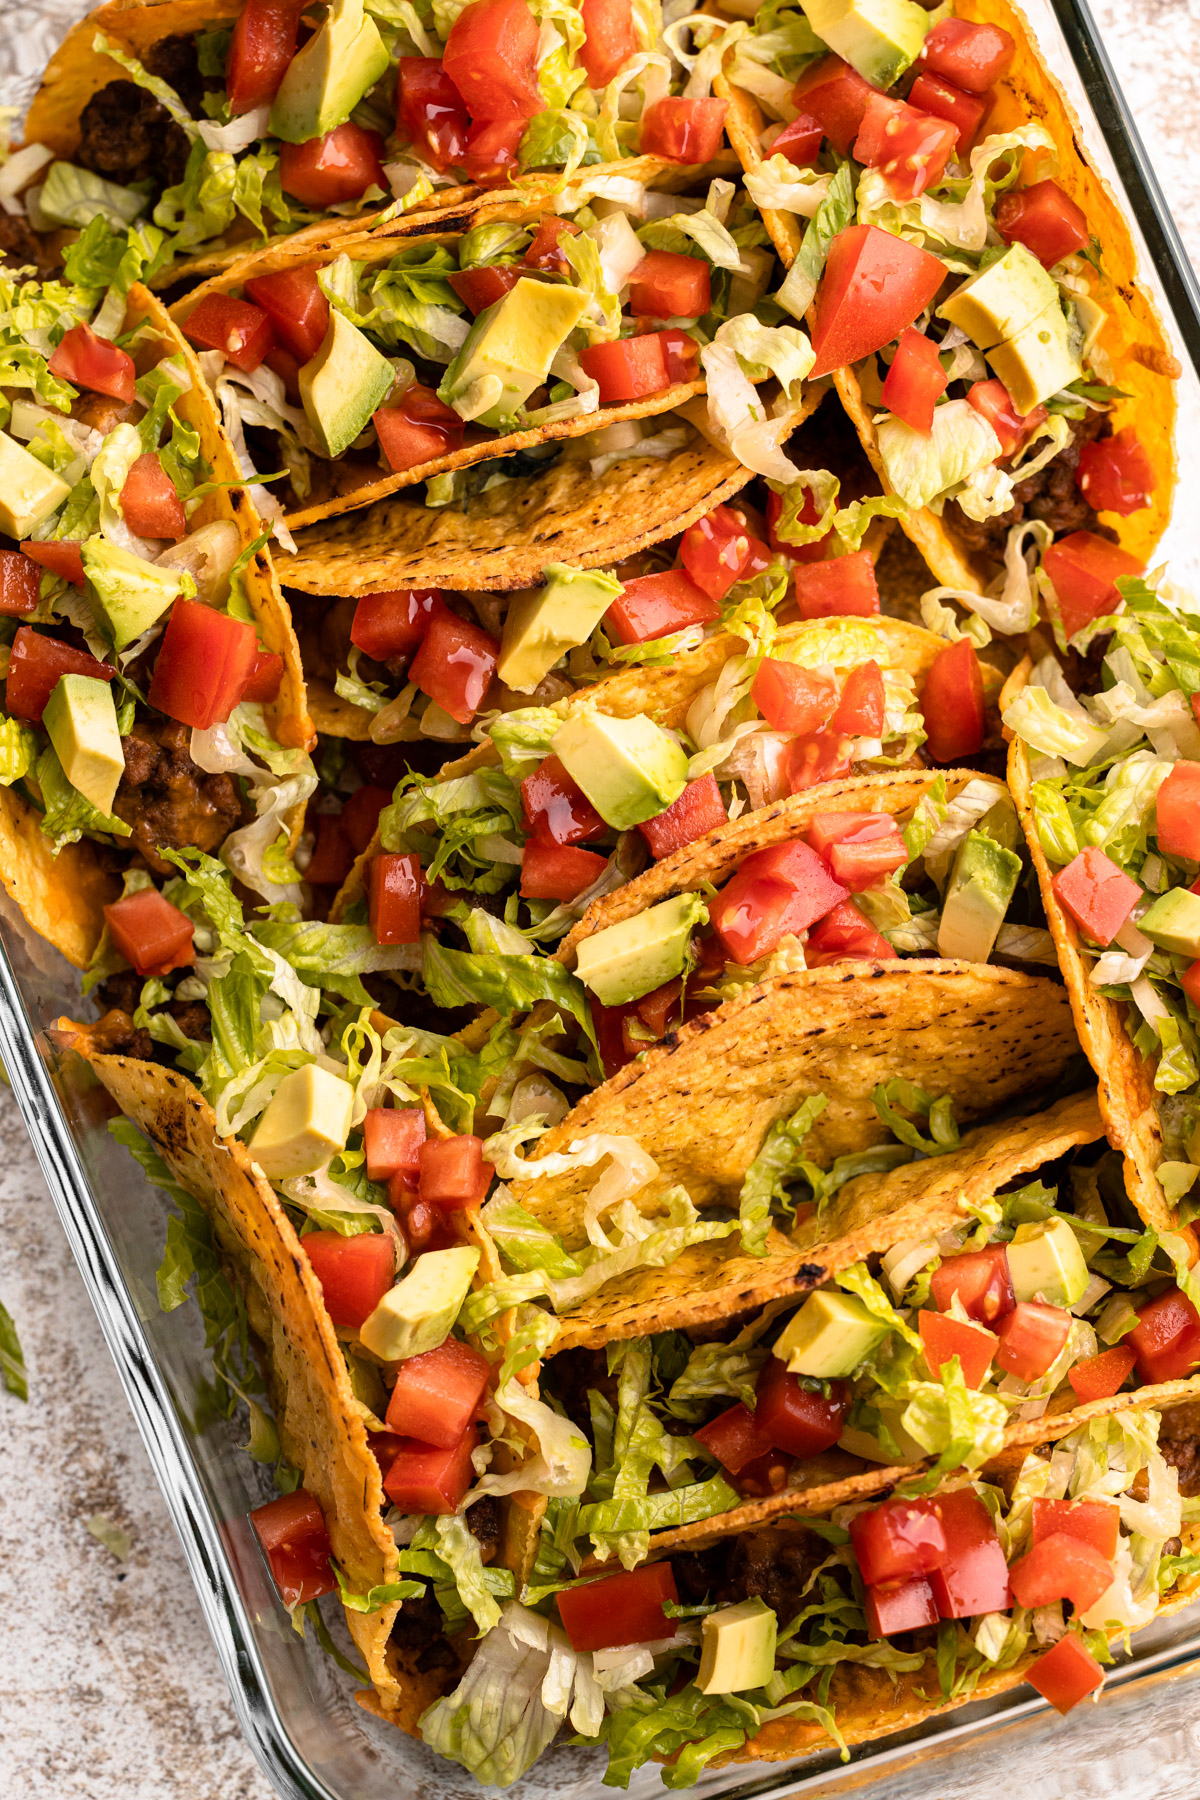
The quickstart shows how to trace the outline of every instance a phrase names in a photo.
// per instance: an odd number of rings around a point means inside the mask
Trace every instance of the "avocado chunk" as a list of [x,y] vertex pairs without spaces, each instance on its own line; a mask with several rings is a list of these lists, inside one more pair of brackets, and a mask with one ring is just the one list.
[[1023,848],[1025,841],[1012,799],[1005,793],[979,820],[975,829],[991,838],[998,844],[1011,851],[1017,851]]
[[627,719],[611,717],[582,706],[573,711],[551,740],[550,748],[607,823],[621,832],[657,815],[677,799],[686,785],[688,757],[680,744],[642,713]]
[[326,335],[316,355],[299,370],[298,381],[304,410],[324,454],[334,460],[359,436],[396,384],[395,368],[343,314],[332,308]]
[[963,329],[983,352],[1018,335],[1052,307],[1058,308],[1058,290],[1050,275],[1024,245],[1019,242],[1012,244],[1004,255],[962,284],[938,309],[938,316]]
[[911,0],[801,0],[801,5],[815,33],[868,82],[881,89],[887,89],[911,66],[921,50],[930,22],[928,12]]
[[707,907],[699,896],[691,893],[675,896],[582,940],[577,949],[577,975],[604,1006],[617,1006],[639,998],[680,975],[687,966],[691,936],[697,925],[707,920]]
[[283,1181],[314,1172],[345,1147],[350,1128],[354,1091],[348,1082],[313,1063],[286,1074],[262,1115],[249,1145],[251,1155],[270,1181]]
[[383,1420],[390,1399],[377,1364],[355,1355],[344,1349],[348,1377],[354,1398],[373,1415],[376,1420]]
[[581,289],[565,284],[553,284],[522,276],[503,298],[479,314],[438,388],[439,398],[464,418],[498,430],[504,429],[548,374],[553,359],[586,310],[587,300]]
[[696,1683],[697,1690],[704,1695],[738,1693],[764,1687],[774,1673],[777,1635],[777,1614],[756,1594],[737,1604],[721,1608],[705,1616],[702,1622],[702,1653]]
[[116,650],[120,651],[143,635],[167,610],[179,596],[196,594],[195,580],[183,570],[160,567],[97,535],[84,542],[81,553],[84,570]]
[[108,681],[71,673],[60,677],[45,706],[43,724],[70,784],[101,813],[110,816],[117,788],[126,769],[111,686]]
[[1081,352],[1082,334],[1077,324],[1067,318],[1057,301],[1018,334],[986,351],[988,362],[1007,388],[1017,411],[1024,415],[1082,376]]
[[361,1327],[359,1335],[362,1346],[384,1362],[395,1363],[438,1348],[447,1338],[468,1291],[479,1262],[479,1251],[473,1248],[459,1247],[422,1253],[408,1274],[385,1295]]
[[900,1462],[915,1462],[923,1459],[928,1451],[900,1423],[908,1403],[903,1400],[894,1401],[881,1395],[876,1402],[876,1409],[894,1444],[886,1449],[881,1439],[861,1428],[846,1426],[838,1442],[838,1448],[865,1461],[888,1465]]
[[1068,1309],[1080,1299],[1088,1287],[1089,1273],[1077,1235],[1065,1219],[1052,1219],[1020,1224],[1006,1250],[1015,1297],[1019,1302],[1037,1300]]
[[1200,958],[1200,896],[1189,889],[1180,888],[1171,890],[1157,898],[1137,922],[1138,929],[1158,947],[1171,953],[1193,959]]
[[1022,861],[1015,851],[1003,847],[979,829],[969,831],[959,846],[944,897],[937,941],[938,956],[982,963],[988,961],[1021,875]]
[[276,93],[269,118],[269,134],[296,145],[324,135],[344,123],[361,100],[389,69],[390,58],[374,20],[365,16],[363,0],[333,0],[322,25],[293,56]]
[[859,1298],[833,1290],[819,1290],[811,1295],[789,1322],[774,1347],[774,1354],[786,1363],[789,1372],[819,1379],[832,1379],[850,1375],[888,1335],[889,1327],[877,1319]]
[[66,500],[72,490],[64,480],[40,462],[10,436],[0,430],[0,531],[17,540],[28,538],[39,524],[52,515]]
[[505,620],[497,672],[501,681],[516,692],[531,693],[566,651],[586,642],[608,608],[622,591],[621,582],[600,570],[588,572],[562,564],[551,564],[545,568],[546,585],[514,596]]

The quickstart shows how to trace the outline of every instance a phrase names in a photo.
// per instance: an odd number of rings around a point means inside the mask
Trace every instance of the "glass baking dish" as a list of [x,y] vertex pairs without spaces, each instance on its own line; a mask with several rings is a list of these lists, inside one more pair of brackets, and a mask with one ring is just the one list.
[[[209,1372],[198,1312],[187,1306],[165,1316],[157,1306],[155,1276],[165,1232],[166,1198],[143,1181],[105,1130],[112,1104],[75,1058],[63,1066],[45,1034],[45,1023],[80,1006],[78,978],[30,931],[0,892],[0,1053],[179,1536],[242,1728],[278,1793],[301,1800],[465,1800],[481,1792],[472,1778],[364,1713],[353,1702],[353,1686],[314,1643],[291,1630],[253,1544],[244,1514],[266,1496],[263,1473],[239,1449],[245,1420],[211,1422],[199,1409]],[[1036,1792],[1079,1793],[1078,1769],[1086,1764],[1088,1796],[1137,1800],[1166,1794],[1147,1749],[1147,1722],[1191,1717],[1189,1679],[1200,1667],[1200,1604],[1139,1634],[1131,1657],[1112,1673],[1098,1708],[1082,1707],[1061,1723],[1028,1688],[935,1718],[914,1730],[859,1748],[845,1767],[832,1749],[785,1765],[749,1764],[707,1772],[695,1791],[706,1798],[860,1793],[888,1800],[967,1796],[1002,1765],[1008,1775],[1055,1766],[1067,1775]],[[1139,239],[1143,278],[1155,289],[1185,371],[1180,385],[1179,492],[1200,492],[1200,292],[1084,0],[1034,0],[1027,9],[1044,52],[1077,106],[1088,145],[1124,200]],[[0,99],[28,100],[31,78],[81,5],[54,1],[0,39]],[[602,1762],[598,1754],[563,1746],[549,1753],[513,1791],[518,1800],[552,1793],[573,1800],[601,1800]],[[1165,536],[1160,557],[1184,586],[1200,586],[1200,536],[1183,509]],[[653,1766],[634,1776],[630,1791],[641,1800],[664,1791]],[[1124,1752],[1140,1750],[1133,1772]]]

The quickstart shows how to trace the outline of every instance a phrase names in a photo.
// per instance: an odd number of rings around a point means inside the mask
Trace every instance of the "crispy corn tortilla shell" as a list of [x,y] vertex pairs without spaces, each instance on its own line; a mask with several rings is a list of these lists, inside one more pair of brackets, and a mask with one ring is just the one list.
[[[1081,1042],[1099,1082],[1099,1101],[1111,1144],[1123,1154],[1126,1190],[1142,1218],[1158,1232],[1175,1229],[1174,1214],[1156,1173],[1165,1156],[1154,1085],[1154,1065],[1136,1051],[1127,1019],[1128,1005],[1105,997],[1089,978],[1094,962],[1082,949],[1079,932],[1056,898],[1052,883],[1053,874],[1037,835],[1031,791],[1032,785],[1026,746],[1014,738],[1009,751],[1009,784],[1039,881],[1043,903]],[[1006,700],[1024,687],[1027,664],[1013,674],[1005,691]]]
[[[1158,476],[1150,505],[1128,516],[1105,512],[1098,515],[1124,549],[1147,564],[1169,520],[1176,477],[1174,430],[1177,407],[1174,383],[1180,373],[1153,298],[1137,281],[1137,257],[1129,225],[1108,182],[1098,172],[1083,145],[1081,125],[1059,83],[1046,66],[1025,16],[1006,0],[957,0],[954,13],[965,20],[995,24],[1009,32],[1017,45],[1014,62],[998,83],[984,129],[986,135],[1007,132],[1034,121],[1046,125],[1058,149],[1057,167],[1027,156],[1024,180],[1029,182],[1051,174],[1084,212],[1100,248],[1102,273],[1093,279],[1092,296],[1108,314],[1099,341],[1112,363],[1114,384],[1126,394],[1110,413],[1113,430],[1134,427]],[[922,508],[900,521],[941,584],[973,592],[983,592],[997,566],[969,549],[952,522]],[[765,122],[755,100],[720,76],[715,90],[730,99],[726,131],[747,170],[764,160],[759,138]],[[886,491],[887,485],[872,417],[873,411],[853,367],[836,371],[833,381]],[[764,208],[763,219],[784,263],[789,267],[799,249],[803,226],[796,216]]]
[[95,844],[88,840],[66,845],[56,858],[40,825],[40,815],[9,787],[0,787],[0,882],[28,925],[80,970],[89,967],[105,925],[103,906],[120,898],[121,881],[103,867]]
[[[773,978],[683,1026],[579,1102],[535,1147],[545,1156],[592,1132],[632,1135],[659,1166],[659,1175],[636,1200],[647,1207],[672,1184],[683,1183],[696,1204],[736,1204],[739,1187],[771,1124],[792,1114],[806,1097],[823,1092],[829,1102],[808,1138],[809,1153],[819,1162],[890,1139],[869,1098],[874,1085],[901,1076],[950,1099],[961,1125],[968,1125],[1020,1096],[1042,1092],[1059,1078],[1077,1047],[1066,991],[1055,981],[994,967],[934,959],[917,962],[848,962]],[[581,1169],[556,1177],[513,1182],[512,1193],[572,1249],[586,1242],[582,1212],[595,1172]]]

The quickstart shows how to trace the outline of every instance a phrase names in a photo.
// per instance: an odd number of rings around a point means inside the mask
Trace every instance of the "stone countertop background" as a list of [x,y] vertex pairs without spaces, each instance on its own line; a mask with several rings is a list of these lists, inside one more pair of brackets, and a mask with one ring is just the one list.
[[[10,1093],[0,1090],[0,1293],[20,1331],[29,1373],[29,1404],[0,1391],[0,1763],[0,1792],[14,1800],[269,1800],[272,1792],[241,1736],[172,1526]],[[1196,133],[1200,123],[1200,0],[1100,0],[1094,10],[1192,260],[1200,262],[1200,183],[1196,182]],[[1134,1800],[1195,1800],[1200,1743],[1195,1686],[1177,1681],[1158,1687],[1137,1710],[1134,1741],[1125,1720],[1124,1750],[1078,1731],[1058,1740],[1045,1728],[996,1753],[993,1773],[1032,1800],[1088,1800],[1104,1791]],[[0,1],[0,101],[22,106],[58,32],[46,33],[47,10],[62,22],[84,10],[72,0],[49,0],[49,7]],[[891,1785],[891,1800],[954,1800],[979,1786],[980,1765],[972,1756],[971,1789],[959,1790],[951,1764],[939,1766],[928,1787],[911,1775]],[[121,1560],[88,1529],[98,1514],[126,1534],[129,1549]]]

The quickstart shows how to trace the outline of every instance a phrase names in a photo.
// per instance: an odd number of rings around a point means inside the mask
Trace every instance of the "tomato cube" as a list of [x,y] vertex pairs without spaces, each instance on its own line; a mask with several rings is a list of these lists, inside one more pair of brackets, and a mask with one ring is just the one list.
[[932,340],[912,327],[907,327],[900,336],[894,356],[883,385],[881,400],[883,406],[914,429],[926,433],[931,433],[936,402],[948,386],[948,378],[939,360],[937,346]]
[[449,1210],[471,1209],[482,1203],[494,1173],[493,1165],[484,1161],[482,1153],[483,1139],[470,1134],[461,1134],[446,1139],[429,1139],[421,1146],[419,1154],[419,1195],[422,1200]]
[[873,561],[865,550],[817,562],[798,564],[793,573],[795,599],[802,620],[838,616],[872,617],[880,613],[880,602]]
[[1036,1661],[1026,1678],[1059,1713],[1064,1715],[1089,1694],[1102,1686],[1105,1678],[1103,1667],[1075,1634],[1068,1631],[1052,1648]]
[[1137,1373],[1144,1383],[1159,1383],[1184,1378],[1200,1367],[1200,1315],[1185,1294],[1173,1287],[1154,1298],[1139,1310],[1138,1323],[1122,1342],[1135,1352]]
[[415,1187],[418,1178],[421,1147],[426,1140],[426,1119],[422,1108],[396,1108],[374,1107],[367,1110],[363,1120],[364,1145],[367,1173],[370,1181],[385,1182],[398,1174],[404,1174]]
[[472,181],[488,188],[506,186],[518,174],[518,150],[527,125],[524,118],[478,119],[471,128],[461,166]]
[[131,356],[108,339],[97,335],[88,324],[81,322],[68,329],[47,361],[50,373],[77,386],[130,403],[135,399],[136,368]]
[[1097,1603],[1113,1581],[1112,1563],[1091,1544],[1065,1532],[1057,1532],[1038,1542],[1010,1567],[1009,1575],[1014,1601],[1030,1610],[1062,1600],[1069,1600],[1077,1612],[1085,1612]]
[[86,579],[82,563],[82,542],[75,539],[37,541],[29,540],[22,542],[20,548],[25,555],[43,568],[76,586],[83,587]]
[[274,342],[274,331],[270,317],[261,307],[228,294],[211,293],[203,297],[183,323],[183,331],[191,343],[204,350],[219,350],[229,362],[246,373],[259,367]]
[[570,265],[562,244],[563,237],[579,236],[580,228],[574,222],[555,215],[545,215],[539,220],[531,242],[525,251],[522,260],[525,268],[545,270],[562,275],[569,274]]
[[675,1635],[674,1621],[665,1616],[664,1603],[678,1604],[678,1592],[670,1562],[662,1562],[606,1577],[581,1587],[562,1590],[557,1597],[560,1618],[573,1649],[581,1653],[670,1638]]
[[285,143],[280,146],[279,175],[283,190],[309,206],[321,210],[361,198],[372,185],[386,195],[389,185],[382,163],[383,141],[379,133],[348,120],[327,133],[299,144]]
[[434,605],[442,599],[440,590],[388,590],[362,596],[356,603],[350,634],[351,641],[375,661],[385,662],[390,659],[410,656],[419,645],[427,629]]
[[998,26],[950,17],[941,20],[927,33],[918,60],[923,70],[928,70],[972,94],[985,94],[1009,67],[1015,55],[1016,45],[1012,35]]
[[382,452],[390,471],[401,473],[456,451],[462,446],[465,427],[458,414],[441,402],[434,390],[414,381],[405,388],[399,398],[377,411],[372,418]]
[[832,1447],[839,1440],[851,1397],[849,1384],[840,1382],[830,1383],[830,1396],[803,1385],[799,1377],[790,1373],[779,1358],[771,1355],[757,1380],[755,1420],[773,1447],[796,1457],[813,1457]]
[[806,115],[815,120],[840,156],[848,156],[860,129],[867,107],[877,92],[851,66],[835,55],[829,54],[805,69],[793,88],[792,100],[801,115]]
[[571,845],[560,845],[535,836],[528,839],[522,854],[520,890],[523,897],[571,902],[598,880],[608,867],[605,856]]
[[396,1270],[393,1237],[387,1233],[369,1232],[347,1237],[335,1231],[320,1230],[305,1234],[302,1243],[322,1288],[327,1312],[335,1326],[356,1330],[361,1327],[393,1285]]
[[243,284],[246,297],[269,315],[277,339],[301,364],[309,362],[321,347],[329,326],[329,302],[319,286],[317,265],[311,264],[252,277]]
[[149,704],[169,717],[203,731],[227,719],[240,700],[255,663],[257,647],[253,626],[192,599],[179,598],[172,605],[149,687]]
[[945,267],[936,256],[874,225],[855,224],[846,228],[833,240],[815,302],[811,338],[816,359],[809,378],[814,381],[836,369],[859,361],[896,339],[931,302],[945,278]]
[[1126,516],[1149,505],[1157,484],[1157,477],[1151,461],[1132,428],[1127,427],[1113,436],[1088,443],[1081,448],[1076,473],[1077,484],[1090,505],[1098,511],[1110,511]]
[[408,669],[409,678],[437,705],[459,723],[469,723],[481,705],[494,677],[501,644],[479,625],[456,615],[439,600],[434,602],[423,639]]
[[996,1365],[1024,1382],[1036,1382],[1048,1372],[1066,1345],[1071,1325],[1071,1314],[1064,1308],[1037,1301],[1021,1301],[996,1325],[1000,1343],[996,1353]]
[[947,1540],[939,1504],[930,1499],[893,1499],[857,1514],[849,1523],[850,1540],[865,1584],[894,1583],[929,1574],[940,1566],[947,1552]]
[[1047,268],[1087,247],[1090,236],[1085,213],[1055,181],[1046,178],[1026,188],[1002,194],[996,207],[996,228],[1007,243],[1021,242]]
[[928,1579],[924,1576],[916,1576],[905,1581],[864,1586],[864,1608],[869,1639],[878,1641],[900,1632],[915,1630],[937,1624],[939,1615]]
[[1084,1501],[1035,1497],[1032,1502],[1032,1542],[1036,1546],[1057,1535],[1067,1534],[1091,1546],[1109,1563],[1116,1554],[1119,1535],[1119,1507],[1115,1501]]
[[725,1469],[735,1474],[770,1451],[773,1447],[771,1439],[753,1412],[739,1402],[694,1432],[694,1436]]
[[835,878],[853,893],[859,892],[907,865],[908,852],[894,819],[889,815],[865,813],[831,813],[814,813],[809,829],[809,842],[827,860]]
[[969,1486],[940,1496],[935,1502],[945,1535],[946,1551],[939,1565],[929,1573],[929,1581],[941,1618],[966,1618],[993,1611],[1006,1611],[1011,1604],[1007,1564],[989,1513]]
[[703,258],[669,251],[650,251],[629,275],[629,311],[635,317],[648,317],[657,319],[698,318],[709,311],[711,302],[709,265]]
[[530,120],[545,106],[538,84],[537,69],[539,26],[525,0],[474,0],[457,15],[443,49],[443,66],[473,119]]
[[816,164],[824,133],[818,120],[809,113],[801,112],[783,128],[770,143],[770,155],[782,154],[795,168]]
[[460,165],[466,150],[471,118],[463,98],[439,57],[400,56],[397,69],[396,114],[398,130],[408,138],[422,158],[443,174],[452,165]]
[[915,199],[929,187],[940,182],[957,143],[957,127],[947,119],[919,111],[915,105],[877,93],[869,100],[853,150],[854,158],[867,166],[878,168],[893,196],[902,201]]
[[397,1434],[385,1431],[375,1432],[368,1430],[367,1437],[369,1447],[379,1467],[381,1478],[387,1471],[401,1448],[402,1440]]
[[583,371],[599,385],[599,404],[605,406],[622,403],[661,392],[673,384],[667,366],[661,333],[648,333],[638,336],[593,344],[578,353]]
[[1173,764],[1157,791],[1156,836],[1160,853],[1192,860],[1200,859],[1200,764],[1183,761]]
[[1005,385],[997,377],[972,384],[967,393],[967,402],[991,424],[1001,443],[1002,461],[1014,456],[1026,440],[1048,417],[1046,408],[1040,404],[1025,416],[1017,412]]
[[266,704],[276,698],[282,682],[284,668],[282,655],[256,648],[255,659],[241,695],[242,700]]
[[578,57],[586,72],[589,86],[596,89],[607,86],[637,49],[638,41],[634,30],[632,0],[581,0],[580,12],[585,34],[585,41]]
[[[765,512],[769,547],[777,554],[783,554],[793,561],[814,562],[825,560],[835,534],[832,525],[819,537],[805,544],[795,544],[779,536],[777,528],[784,506],[783,497],[772,489],[767,488]],[[805,487],[802,505],[797,516],[797,524],[801,526],[817,526],[822,516],[822,510],[818,508],[812,487]]]
[[684,569],[673,569],[661,573],[638,577],[624,583],[621,595],[615,600],[604,615],[604,625],[611,638],[622,645],[648,642],[674,633],[690,625],[710,623],[720,618],[720,606],[698,587]]
[[963,1323],[944,1313],[921,1309],[918,1313],[917,1320],[924,1355],[934,1379],[938,1378],[942,1366],[954,1357],[958,1357],[964,1381],[968,1388],[977,1389],[985,1378],[996,1352],[998,1341],[996,1334],[981,1326]]
[[854,748],[853,741],[831,731],[820,731],[813,734],[798,735],[785,749],[784,766],[790,792],[795,793],[848,774],[852,765]]
[[369,864],[369,920],[372,933],[380,944],[417,944],[420,937],[420,897],[422,876],[419,859],[413,854],[379,854]]
[[486,265],[448,273],[446,278],[454,291],[475,317],[503,298],[521,278],[524,271],[519,265]]
[[38,608],[40,595],[41,570],[37,561],[16,551],[0,550],[0,615],[11,617],[30,614]]
[[341,827],[356,856],[364,853],[373,841],[382,812],[392,801],[392,790],[366,783],[346,798],[341,816]]
[[311,857],[304,871],[304,878],[310,885],[340,887],[349,875],[354,863],[354,851],[342,829],[340,816],[326,813],[316,815],[312,823],[316,838]]
[[1136,1352],[1124,1344],[1120,1344],[1095,1356],[1081,1360],[1068,1371],[1068,1379],[1080,1402],[1084,1403],[1108,1397],[1118,1392],[1132,1371],[1136,1358]]
[[650,106],[643,117],[640,138],[640,154],[683,163],[701,164],[713,161],[722,147],[727,101],[714,98],[667,97]]
[[938,652],[930,667],[921,696],[921,706],[927,738],[926,747],[930,756],[938,762],[952,762],[978,753],[983,745],[985,722],[982,676],[975,648],[968,638],[964,637]]
[[991,1327],[1012,1311],[1016,1303],[1008,1263],[1007,1252],[1004,1244],[994,1244],[980,1251],[962,1253],[944,1259],[931,1275],[931,1296],[934,1305],[940,1312],[947,1312],[956,1295],[971,1319]]
[[1141,887],[1096,846],[1089,846],[1055,874],[1052,883],[1055,898],[1085,936],[1104,947],[1110,944],[1129,918],[1142,895]]
[[237,117],[272,101],[296,49],[300,11],[294,0],[245,0],[234,24],[226,65],[226,90],[231,115]]
[[956,156],[964,159],[978,132],[987,108],[987,101],[952,84],[936,74],[922,73],[909,92],[910,104],[926,113],[950,122],[956,131]]
[[[652,1031],[657,1039],[665,1035],[670,1017],[677,1011],[682,992],[682,979],[676,978],[659,986],[633,1003],[638,1018]],[[645,1047],[639,1043],[638,1049]]]
[[1043,556],[1043,567],[1052,582],[1063,632],[1068,640],[1095,619],[1114,610],[1121,603],[1117,579],[1143,573],[1146,564],[1122,548],[1088,531],[1076,531],[1050,545]]
[[489,1363],[480,1353],[467,1344],[449,1336],[439,1347],[403,1361],[387,1409],[386,1422],[391,1431],[445,1449],[453,1448],[470,1428],[488,1383]]
[[471,1456],[478,1441],[477,1427],[472,1421],[454,1447],[441,1447],[404,1437],[384,1477],[383,1488],[389,1499],[403,1512],[440,1516],[456,1513],[475,1477]]
[[847,900],[834,907],[810,929],[805,947],[806,963],[810,969],[848,959],[877,960],[896,959],[897,953],[891,944],[871,925],[853,902]]
[[573,845],[592,841],[604,835],[609,828],[558,758],[551,754],[521,784],[522,808],[527,830],[546,844]]
[[333,1591],[337,1585],[330,1564],[332,1549],[321,1508],[313,1495],[304,1488],[299,1488],[251,1511],[248,1518],[269,1566],[274,1583],[285,1606],[291,1608]]
[[134,462],[120,491],[119,508],[131,531],[144,538],[165,538],[177,541],[187,534],[187,521],[183,506],[175,486],[156,453],[146,452]]
[[102,680],[112,680],[115,674],[113,668],[66,643],[23,624],[17,630],[11,647],[6,682],[6,707],[8,714],[40,725],[46,704],[62,675],[75,673]]
[[729,822],[728,817],[715,776],[710,773],[688,784],[676,800],[657,816],[640,824],[638,828],[657,862]]
[[850,737],[882,738],[886,720],[886,695],[882,672],[877,661],[870,660],[847,675],[837,707],[830,722],[830,732]]
[[751,685],[751,697],[770,726],[777,731],[805,734],[817,731],[830,717],[839,698],[833,676],[805,668],[797,663],[764,657]]
[[110,938],[114,947],[141,977],[161,976],[176,968],[191,966],[195,960],[193,923],[181,910],[166,900],[156,888],[148,887],[129,894],[103,908]]
[[848,891],[833,879],[821,858],[806,843],[794,842],[752,854],[710,904],[710,922],[730,959],[745,966],[770,953],[785,935],[801,933],[846,897]]
[[680,542],[680,559],[691,580],[714,601],[723,600],[734,584],[759,573],[770,565],[770,553],[767,547],[749,533],[744,517],[732,508],[722,505],[687,529]]
[[778,1449],[772,1449],[745,1466],[741,1472],[733,1478],[733,1483],[744,1498],[752,1499],[765,1498],[783,1491],[787,1487],[792,1466],[792,1458]]

